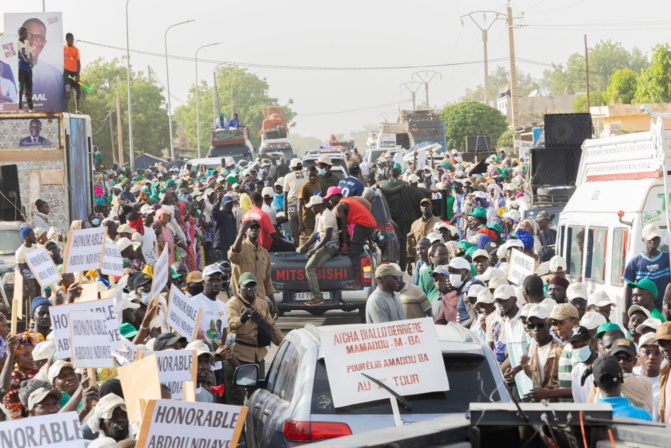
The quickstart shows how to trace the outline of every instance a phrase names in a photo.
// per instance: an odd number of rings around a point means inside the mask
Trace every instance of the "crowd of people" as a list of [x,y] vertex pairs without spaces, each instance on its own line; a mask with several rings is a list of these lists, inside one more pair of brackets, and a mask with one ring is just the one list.
[[[219,168],[167,169],[159,164],[146,170],[117,167],[95,174],[95,208],[87,219],[72,222],[69,229],[59,229],[51,224],[49,203],[37,199],[31,218],[20,231],[23,244],[15,251],[19,275],[23,275],[23,295],[31,310],[24,333],[10,334],[6,316],[0,315],[0,396],[4,397],[1,417],[10,420],[67,411],[79,412],[84,437],[101,446],[132,446],[134,433],[128,419],[117,369],[123,362],[116,359],[114,369],[98,369],[94,378],[57,356],[49,308],[79,301],[87,283],[96,283],[100,292],[112,287],[123,288],[120,333],[144,352],[192,349],[198,353],[197,401],[243,405],[248,391],[233,384],[234,369],[241,364],[257,364],[263,377],[268,346],[282,342],[270,262],[270,252],[293,251],[306,254],[306,275],[312,296],[309,307],[325,303],[315,271],[337,253],[351,257],[353,269],[361,271],[360,258],[364,245],[376,249],[372,236],[376,223],[371,211],[371,192],[380,191],[386,200],[401,248],[397,261],[378,265],[374,273],[376,288],[367,300],[365,316],[368,324],[430,316],[437,325],[457,324],[468,328],[493,350],[512,395],[522,401],[602,402],[611,404],[616,415],[665,422],[671,421],[669,372],[671,363],[671,308],[667,299],[669,254],[658,251],[663,234],[654,224],[644,228],[645,252],[630,262],[624,273],[627,310],[620,310],[604,290],[588,294],[584,283],[568,279],[566,261],[553,250],[557,234],[546,211],[534,219],[522,218],[532,204],[525,161],[493,154],[486,160],[486,171],[475,175],[457,151],[409,162],[383,157],[370,164],[355,150],[344,152],[349,174],[340,175],[327,152],[306,170],[299,159],[273,161],[262,157],[253,162],[224,160]],[[79,276],[62,272],[63,256],[68,230],[105,227],[108,243],[116,243],[123,258],[124,275],[113,279],[95,270]],[[173,284],[204,310],[197,339],[190,342],[168,330],[159,309],[167,304]],[[26,262],[26,253],[43,246],[62,273],[62,282],[43,291]],[[516,250],[536,260],[536,270],[517,285],[508,280],[508,264]],[[156,302],[151,296],[154,265],[165,249],[170,265],[168,284]],[[664,259],[665,275],[649,275],[645,263]],[[618,311],[625,324],[615,324]]]

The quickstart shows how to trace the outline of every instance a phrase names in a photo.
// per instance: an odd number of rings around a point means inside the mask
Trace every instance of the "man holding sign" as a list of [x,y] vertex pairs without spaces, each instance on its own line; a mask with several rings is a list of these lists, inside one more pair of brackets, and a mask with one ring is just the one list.
[[27,301],[31,300],[35,297],[39,296],[41,289],[39,284],[26,261],[26,255],[38,248],[36,238],[32,228],[26,226],[20,229],[20,236],[24,243],[15,251],[15,258],[19,272],[23,277],[23,299]]

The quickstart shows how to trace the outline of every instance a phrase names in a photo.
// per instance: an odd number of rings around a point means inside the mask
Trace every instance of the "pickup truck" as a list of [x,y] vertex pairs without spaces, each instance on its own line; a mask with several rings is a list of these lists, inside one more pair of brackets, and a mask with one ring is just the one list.
[[336,255],[317,271],[321,291],[326,302],[319,306],[309,306],[305,304],[311,297],[306,278],[305,269],[307,259],[305,255],[292,252],[285,252],[271,253],[271,275],[273,284],[277,291],[274,296],[280,315],[293,310],[306,310],[315,316],[319,316],[332,309],[338,309],[346,311],[358,310],[361,320],[365,323],[365,309],[367,298],[373,291],[375,287],[374,272],[379,263],[379,250],[366,247],[361,259],[363,289],[357,290],[344,289],[347,285],[351,285],[354,281],[351,261],[348,256]]

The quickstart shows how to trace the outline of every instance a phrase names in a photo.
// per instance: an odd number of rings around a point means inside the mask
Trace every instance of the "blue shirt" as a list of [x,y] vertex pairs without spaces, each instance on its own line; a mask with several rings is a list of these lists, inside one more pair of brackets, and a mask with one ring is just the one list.
[[480,285],[485,286],[483,282],[479,280],[475,279],[470,279],[461,289],[459,299],[457,306],[457,310],[459,322],[462,323],[469,319],[469,312],[471,308],[467,297],[469,289],[474,285]]
[[[652,259],[648,258],[644,255],[640,254],[629,262],[625,269],[623,277],[624,281],[631,283],[638,282],[645,277],[654,282],[658,289],[658,293],[655,299],[655,307],[661,311],[665,290],[670,281],[670,276],[671,272],[670,265],[669,254],[661,251],[658,256]],[[628,302],[627,307],[632,305]]]
[[345,197],[362,196],[364,189],[364,184],[354,177],[347,177],[339,182],[338,186],[342,191],[342,196]]
[[595,403],[610,404],[613,410],[613,417],[623,417],[648,421],[653,421],[651,415],[643,409],[633,406],[627,398],[621,397],[610,397],[606,398],[600,398],[595,401]]
[[228,129],[234,128],[238,128],[240,127],[240,123],[238,119],[232,118],[228,123]]

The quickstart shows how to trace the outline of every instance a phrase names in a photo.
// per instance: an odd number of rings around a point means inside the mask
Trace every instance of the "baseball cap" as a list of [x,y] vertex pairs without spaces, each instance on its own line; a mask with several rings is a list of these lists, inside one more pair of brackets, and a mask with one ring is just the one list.
[[499,269],[491,266],[486,269],[484,273],[480,275],[475,277],[475,278],[484,282],[489,282],[493,279],[498,277],[499,278],[505,278],[506,274]]
[[614,342],[608,354],[614,356],[619,353],[625,353],[632,357],[636,357],[636,347],[633,341],[624,338],[620,338]]
[[380,278],[386,276],[402,277],[403,273],[399,269],[394,266],[390,264],[382,264],[376,269],[375,274],[375,278]]
[[630,318],[634,312],[643,312],[646,316],[646,318],[650,318],[650,311],[647,309],[638,305],[633,305],[627,310],[627,314]]
[[472,254],[471,258],[474,262],[477,258],[482,257],[484,257],[488,259],[489,261],[490,257],[489,254],[486,250],[482,249],[478,249]]
[[567,299],[570,301],[574,299],[579,298],[586,299],[587,295],[586,286],[582,283],[573,283],[568,286],[566,293]]
[[572,318],[579,319],[579,313],[576,307],[571,304],[566,303],[562,303],[556,305],[552,310],[548,319],[558,321],[562,321],[568,318]]
[[624,382],[623,371],[616,357],[611,355],[596,358],[592,365],[592,372],[595,383],[597,387],[611,388],[617,384]]
[[655,298],[658,294],[658,288],[654,282],[647,278],[643,278],[637,283],[628,283],[629,286],[633,288],[634,287],[649,291]]
[[206,343],[201,340],[196,340],[192,341],[186,345],[185,350],[194,350],[197,352],[197,356],[200,356],[206,354],[212,357],[215,356],[211,352],[209,347]]
[[513,286],[507,284],[497,287],[493,294],[494,300],[507,300],[511,298],[511,297],[516,298],[517,296],[515,289]]
[[318,164],[321,163],[328,165],[332,165],[331,159],[329,156],[323,155],[318,158],[316,163]]
[[294,168],[299,166],[303,164],[302,163],[301,159],[297,158],[293,158],[290,162],[290,168]]
[[121,335],[128,339],[131,339],[138,334],[138,332],[133,326],[133,325],[127,322],[123,322],[119,327],[119,331]]
[[659,345],[656,341],[656,337],[655,333],[648,333],[641,335],[639,339],[638,346],[639,348],[646,345]]
[[468,297],[477,298],[478,295],[480,291],[484,290],[487,288],[483,285],[475,284],[469,288],[467,295]]
[[125,250],[127,248],[132,245],[132,243],[130,239],[124,237],[124,238],[119,239],[116,243],[119,248],[120,253],[121,252]]
[[418,183],[420,179],[417,175],[413,173],[408,178],[408,182],[411,183]]
[[264,187],[262,190],[262,196],[265,197],[273,197],[275,193],[274,189],[271,187]]
[[170,346],[176,343],[181,341],[184,346],[187,342],[186,338],[170,333],[159,334],[154,343],[154,351],[162,351],[165,347]]
[[488,289],[491,291],[497,290],[496,289],[501,286],[510,285],[505,277],[494,277],[489,281],[488,285]]
[[74,369],[73,364],[62,360],[56,360],[49,369],[47,375],[48,383],[53,384],[55,378],[61,373],[62,369],[68,367]]
[[664,340],[671,340],[671,322],[664,322],[666,323],[662,323],[656,331],[656,336],[655,341]]
[[540,222],[545,221],[550,221],[554,218],[554,214],[551,215],[550,213],[544,210],[539,213],[536,218],[536,221]]
[[35,361],[46,360],[51,358],[55,352],[55,341],[44,341],[37,344],[34,349],[32,353],[33,358]]
[[62,397],[61,392],[56,389],[51,388],[41,387],[32,392],[29,396],[27,410],[30,411],[34,409],[36,405],[42,402],[46,397],[52,395],[58,402]]
[[546,320],[549,317],[551,308],[547,306],[541,304],[537,304],[530,307],[527,316],[527,318],[535,317],[542,320]]
[[432,245],[434,242],[438,242],[443,243],[444,241],[442,235],[435,233],[431,233],[426,237],[430,242]]
[[606,322],[598,327],[595,336],[598,340],[602,337],[605,332],[615,329],[621,330],[620,326],[614,323],[610,322]]
[[247,284],[254,283],[258,283],[256,276],[252,273],[250,272],[246,272],[242,274],[241,274],[238,280],[238,284],[242,286],[249,285]]
[[549,266],[550,272],[566,271],[567,269],[567,264],[566,260],[562,257],[558,255],[556,255],[550,259],[550,264]]
[[605,317],[601,314],[595,311],[589,311],[584,314],[579,323],[582,326],[590,330],[594,330],[603,324],[607,322]]
[[203,280],[207,280],[206,279],[214,274],[219,273],[223,275],[224,274],[220,267],[216,264],[212,264],[205,267],[202,272]]
[[117,233],[121,234],[122,233],[134,233],[137,231],[130,226],[130,225],[126,223],[119,226],[117,230]]
[[608,295],[605,291],[601,290],[596,292],[589,296],[588,303],[588,307],[593,306],[601,307],[602,306],[613,305],[611,306],[616,307],[615,303],[611,301]]
[[470,264],[465,258],[461,257],[455,257],[449,262],[448,266],[453,269],[468,270],[470,271],[471,266]]
[[222,203],[225,204],[231,203],[235,201],[234,197],[230,195],[224,195],[222,199]]
[[96,417],[107,420],[111,418],[114,410],[118,407],[122,407],[122,410],[127,411],[125,403],[123,399],[114,393],[110,393],[100,398],[98,402],[95,407],[95,413]]
[[588,329],[583,326],[577,326],[572,329],[572,332],[568,340],[569,343],[580,341],[585,341],[592,340]]
[[135,277],[133,284],[133,289],[137,289],[144,285],[149,284],[152,282],[152,277],[147,274],[140,274]]
[[546,307],[551,311],[553,308],[553,307],[557,305],[557,303],[554,299],[548,298],[547,298],[540,302],[540,305],[542,305]]
[[433,227],[433,230],[437,232],[442,228],[444,228],[449,230],[449,227],[445,222],[441,221],[440,222],[436,222]]
[[204,281],[202,272],[198,271],[193,271],[189,272],[186,278],[186,282],[187,284],[194,283],[201,283]]
[[425,204],[425,203],[428,204],[432,204],[431,200],[427,198],[424,198],[420,200],[420,205]]
[[450,274],[449,270],[448,269],[448,265],[439,265],[434,268],[431,274],[432,277],[436,275],[440,275],[449,276]]
[[550,273],[549,264],[549,260],[548,262],[544,262],[539,264],[534,273],[538,276],[544,276]]
[[342,195],[342,191],[340,187],[334,186],[328,188],[326,196],[325,195],[323,199],[329,199],[331,196],[336,195]]
[[656,237],[662,238],[662,234],[660,229],[657,225],[653,224],[649,224],[644,227],[642,232],[643,238],[643,239],[647,241],[652,239]]
[[323,198],[321,196],[317,195],[313,196],[312,196],[307,204],[305,204],[306,209],[307,208],[310,208],[315,205],[323,204],[324,202]]
[[648,318],[636,327],[636,332],[640,334],[644,333],[643,332],[646,328],[650,328],[656,331],[662,324],[661,320],[660,320],[656,318]]
[[491,304],[494,302],[494,298],[491,292],[486,288],[484,288],[479,291],[477,295],[477,299],[476,300],[475,305],[480,304]]
[[149,215],[155,212],[155,209],[151,206],[147,204],[144,204],[140,209],[140,213],[143,215]]
[[524,248],[524,244],[521,240],[517,239],[509,239],[505,244],[504,246],[506,250],[512,248]]
[[141,307],[138,303],[132,302],[127,294],[123,294],[122,298],[122,302],[121,304],[122,310],[131,309],[137,309]]

